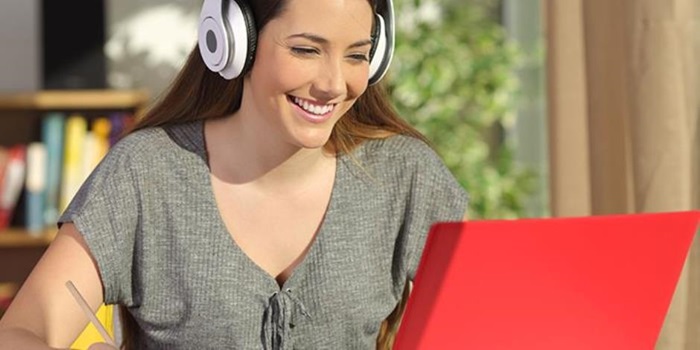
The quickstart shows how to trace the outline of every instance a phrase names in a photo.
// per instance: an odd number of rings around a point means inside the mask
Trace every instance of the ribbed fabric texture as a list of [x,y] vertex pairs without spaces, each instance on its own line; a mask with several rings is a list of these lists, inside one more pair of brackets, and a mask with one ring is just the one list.
[[107,303],[119,303],[127,306],[141,328],[136,337],[140,349],[374,349],[380,324],[397,304],[406,281],[414,277],[429,228],[435,221],[461,221],[467,207],[467,195],[434,152],[419,140],[403,136],[366,142],[350,155],[339,156],[332,195],[323,223],[306,256],[283,286],[253,262],[232,240],[222,220],[212,192],[203,133],[202,121],[138,131],[126,137],[115,146],[83,185],[59,221],[73,222],[84,237],[99,267]]

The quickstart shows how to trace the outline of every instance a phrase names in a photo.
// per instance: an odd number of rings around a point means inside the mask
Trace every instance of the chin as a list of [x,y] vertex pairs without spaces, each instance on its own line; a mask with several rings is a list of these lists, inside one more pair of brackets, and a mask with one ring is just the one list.
[[318,133],[313,133],[313,135],[298,135],[295,139],[296,143],[301,147],[307,149],[318,149],[324,147],[330,139],[330,133],[323,132],[322,134]]
[[330,138],[326,138],[322,140],[316,140],[309,142],[305,143],[304,146],[305,148],[314,149],[320,148],[324,147],[327,143],[329,139]]

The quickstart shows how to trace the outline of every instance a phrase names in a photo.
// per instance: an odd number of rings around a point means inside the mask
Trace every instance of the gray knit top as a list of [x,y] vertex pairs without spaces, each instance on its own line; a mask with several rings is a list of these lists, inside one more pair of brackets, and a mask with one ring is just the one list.
[[349,155],[339,155],[335,181],[325,217],[307,254],[282,286],[256,264],[235,244],[224,225],[212,192],[202,121],[165,127],[145,129],[129,135],[116,144],[79,190],[59,222],[73,222],[84,237],[97,263],[104,288],[105,303],[125,305],[141,328],[134,336],[139,349],[374,349],[380,324],[397,305],[406,281],[414,276],[429,228],[435,222],[461,220],[466,210],[467,196],[433,150],[419,140],[404,136],[366,142]]

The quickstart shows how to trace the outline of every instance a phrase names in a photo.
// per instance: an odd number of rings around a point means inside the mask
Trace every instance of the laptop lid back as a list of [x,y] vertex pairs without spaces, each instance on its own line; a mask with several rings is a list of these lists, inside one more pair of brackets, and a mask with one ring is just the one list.
[[414,288],[395,342],[395,349],[538,349],[587,349],[653,349],[656,342],[687,255],[700,221],[700,211],[569,218],[471,221],[459,223],[438,223],[432,227],[414,283]]

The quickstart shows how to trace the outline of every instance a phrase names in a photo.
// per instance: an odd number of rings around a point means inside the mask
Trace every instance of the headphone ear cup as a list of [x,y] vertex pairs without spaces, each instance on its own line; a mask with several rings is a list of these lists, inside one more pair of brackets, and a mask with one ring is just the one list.
[[375,22],[376,22],[373,38],[374,43],[370,53],[370,63],[369,86],[378,83],[384,76],[387,72],[390,66],[392,60],[395,43],[395,34],[394,15],[393,0],[384,0],[384,6],[378,6]]
[[230,56],[229,33],[226,27],[222,16],[223,6],[220,0],[205,0],[200,15],[200,20],[198,30],[198,45],[201,57],[208,68],[214,72],[220,72],[226,65]]
[[234,79],[245,73],[250,67],[254,59],[257,40],[257,31],[253,14],[251,9],[245,0],[205,0],[200,19],[198,42],[200,53],[205,63],[210,70],[218,73],[226,79]]
[[240,6],[246,21],[246,25],[248,44],[248,49],[246,55],[245,62],[243,67],[242,74],[246,74],[254,62],[257,45],[257,29],[254,16],[252,9],[246,0],[237,0]]
[[393,39],[390,44],[387,35],[387,30],[385,22],[381,15],[377,14],[376,16],[376,24],[373,36],[373,44],[370,53],[369,85],[375,84],[381,80],[388,70],[393,50]]
[[257,31],[253,14],[251,9],[246,0],[223,0],[227,2],[228,6],[224,6],[224,18],[223,22],[228,31],[230,40],[231,52],[226,65],[219,73],[225,79],[234,79],[245,73],[252,63],[257,42]]

